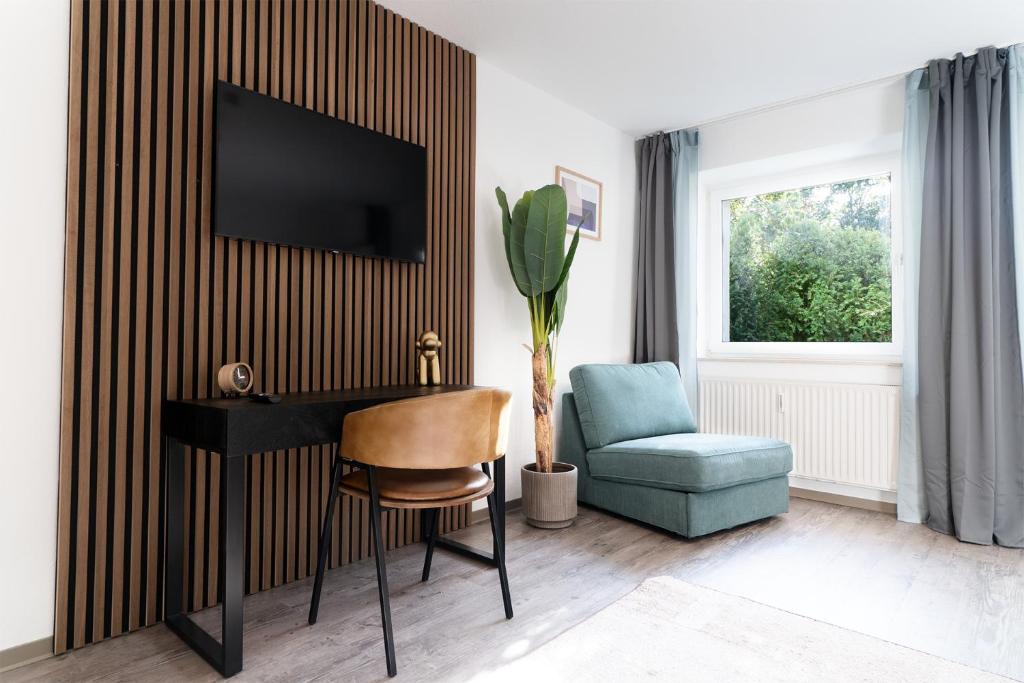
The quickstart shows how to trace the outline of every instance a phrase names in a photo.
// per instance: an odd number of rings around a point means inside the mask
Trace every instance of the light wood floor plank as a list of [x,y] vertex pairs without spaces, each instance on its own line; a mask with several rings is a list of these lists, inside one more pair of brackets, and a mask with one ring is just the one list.
[[[419,583],[423,547],[409,546],[387,554],[400,681],[458,681],[480,676],[536,648],[625,595],[649,576],[668,575],[874,636],[1012,678],[1024,677],[1024,552],[969,545],[879,513],[796,499],[789,514],[691,542],[584,507],[573,528],[547,532],[527,527],[517,511],[508,518],[508,563],[516,618],[504,621],[496,572],[441,550],[436,551],[430,583]],[[312,582],[309,578],[245,598],[245,670],[233,680],[386,680],[373,562],[361,562],[328,572],[317,626],[308,627],[306,617]],[[217,681],[220,677],[163,626],[159,625],[5,673],[4,681]],[[455,534],[485,548],[490,530],[479,524]],[[212,608],[196,618],[216,635],[220,612]]]

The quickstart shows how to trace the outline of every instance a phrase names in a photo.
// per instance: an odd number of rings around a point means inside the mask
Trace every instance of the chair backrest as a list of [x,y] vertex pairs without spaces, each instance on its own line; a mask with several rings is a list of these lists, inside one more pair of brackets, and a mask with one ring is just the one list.
[[496,388],[476,388],[385,403],[347,415],[344,421],[340,450],[344,457],[369,465],[408,469],[442,469],[468,466],[491,461],[504,456],[508,441],[510,393]]
[[656,362],[643,364],[593,364],[577,366],[569,372],[581,429],[588,449],[598,448],[620,441],[671,434],[697,432],[697,426],[687,401],[678,370],[672,362]]

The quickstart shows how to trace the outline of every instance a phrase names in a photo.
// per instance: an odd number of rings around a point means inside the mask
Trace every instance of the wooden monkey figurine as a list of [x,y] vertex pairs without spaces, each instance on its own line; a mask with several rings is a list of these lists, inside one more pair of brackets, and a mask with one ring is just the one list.
[[[442,345],[436,332],[427,330],[421,334],[415,345],[418,351],[419,383],[422,386],[440,385],[441,381],[438,352]],[[429,365],[429,377],[428,374],[428,363]]]
[[[441,383],[441,366],[440,361],[437,357],[437,352],[441,346],[441,340],[437,338],[437,333],[432,330],[427,330],[416,341],[417,354],[420,358],[420,386],[433,386]],[[427,374],[428,364],[431,372]]]

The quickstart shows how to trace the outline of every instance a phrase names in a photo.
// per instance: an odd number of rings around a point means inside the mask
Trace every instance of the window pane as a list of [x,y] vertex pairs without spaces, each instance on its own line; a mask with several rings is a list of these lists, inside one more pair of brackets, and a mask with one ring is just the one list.
[[888,342],[892,340],[892,302],[890,227],[890,178],[889,174],[738,198],[723,202],[729,271],[726,341],[741,342]]

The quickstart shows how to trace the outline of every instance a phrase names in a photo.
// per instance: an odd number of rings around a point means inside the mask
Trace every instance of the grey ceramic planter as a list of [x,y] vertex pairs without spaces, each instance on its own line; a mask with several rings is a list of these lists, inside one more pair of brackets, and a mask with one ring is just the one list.
[[534,462],[521,468],[522,496],[522,506],[528,522],[532,526],[551,529],[567,527],[572,524],[577,515],[577,468],[569,463],[554,462],[552,473],[537,472]]

